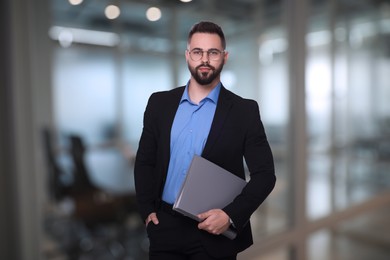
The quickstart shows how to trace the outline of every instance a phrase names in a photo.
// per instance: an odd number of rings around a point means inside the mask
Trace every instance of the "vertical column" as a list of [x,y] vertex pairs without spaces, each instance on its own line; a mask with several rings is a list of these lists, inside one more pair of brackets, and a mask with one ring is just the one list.
[[177,53],[178,51],[182,54],[181,59],[185,60],[184,59],[184,50],[179,50],[178,49],[179,44],[178,43],[179,39],[178,38],[178,29],[179,31],[177,17],[178,16],[177,12],[177,7],[173,6],[170,11],[171,11],[170,24],[170,29],[171,27],[170,34],[171,49],[170,52],[169,61],[171,65],[172,78],[173,86],[171,86],[171,88],[175,88],[176,87],[180,84],[179,81],[179,62]]
[[[124,111],[125,95],[124,75],[125,75],[124,68],[125,64],[126,50],[120,41],[119,45],[113,48],[114,56],[114,63],[115,87],[114,85],[115,113],[116,117],[115,118],[115,136],[113,141],[115,145],[122,145],[125,139],[124,131],[125,123],[125,115]],[[113,21],[114,27],[114,33],[118,33],[119,37],[123,37],[123,30],[122,25],[116,20]]]
[[336,134],[337,128],[336,130],[338,120],[337,119],[337,113],[338,109],[337,105],[336,84],[336,50],[337,52],[336,43],[336,39],[335,35],[337,14],[337,0],[330,0],[329,7],[330,20],[329,21],[329,29],[331,33],[330,57],[331,75],[331,102],[330,135],[330,153],[331,163],[330,174],[331,192],[330,196],[331,202],[331,207],[332,213],[336,208],[336,199],[335,195],[336,181],[336,166],[338,155],[338,151],[336,146],[337,140]]
[[8,253],[10,257],[1,259],[43,259],[40,255],[40,246],[42,226],[42,209],[46,189],[45,184],[45,172],[43,167],[42,144],[40,133],[41,126],[52,124],[50,65],[50,43],[47,35],[49,24],[49,2],[45,0],[24,1],[20,0],[7,0],[9,20],[6,38],[9,42],[9,62],[7,70],[9,79],[6,93],[8,114],[5,126],[8,136],[7,144],[8,148],[7,155],[8,162],[7,172],[3,173],[7,176],[7,200],[10,207],[5,209],[10,219],[10,226],[7,235],[11,235]]
[[[254,70],[250,75],[256,75],[253,80],[254,86],[253,90],[255,91],[254,95],[257,101],[261,99],[261,94],[263,86],[261,85],[260,80],[262,76],[261,66],[259,58],[259,37],[264,29],[264,3],[261,1],[257,1],[259,2],[254,3],[253,21],[254,27],[254,33],[248,33],[247,37],[250,39],[253,46],[252,52],[253,52],[251,63]],[[263,104],[260,102],[260,106]]]
[[13,187],[15,182],[13,165],[12,160],[12,144],[11,140],[12,132],[10,125],[12,119],[11,110],[10,94],[12,81],[10,66],[11,58],[10,52],[11,44],[9,37],[11,33],[10,22],[10,1],[0,1],[0,33],[2,36],[0,43],[0,67],[0,120],[1,124],[0,131],[0,188],[1,192],[0,201],[0,259],[17,259],[16,250],[17,246],[15,241],[17,241],[15,233],[17,226],[14,207]]
[[292,259],[306,260],[306,226],[307,222],[306,209],[307,157],[307,144],[306,117],[305,94],[306,45],[307,21],[308,0],[287,0],[286,16],[287,20],[288,36],[289,49],[288,50],[289,59],[288,63],[290,88],[289,99],[290,114],[289,117],[290,121],[289,128],[289,162],[291,173],[292,201],[288,204],[292,207],[290,211],[292,215],[290,216],[292,228],[297,231],[296,243],[294,243],[294,249],[292,252]]

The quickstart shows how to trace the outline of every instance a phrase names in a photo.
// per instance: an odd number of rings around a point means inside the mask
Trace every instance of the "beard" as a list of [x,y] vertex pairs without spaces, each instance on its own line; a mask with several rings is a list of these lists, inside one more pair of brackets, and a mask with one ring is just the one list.
[[[188,67],[191,74],[198,84],[203,85],[207,85],[213,82],[220,74],[223,68],[224,64],[224,62],[222,62],[220,66],[217,67],[217,68],[207,63],[204,63],[196,67],[191,67],[188,63]],[[205,73],[200,72],[200,70],[198,70],[202,67],[206,67],[210,69],[210,71]]]

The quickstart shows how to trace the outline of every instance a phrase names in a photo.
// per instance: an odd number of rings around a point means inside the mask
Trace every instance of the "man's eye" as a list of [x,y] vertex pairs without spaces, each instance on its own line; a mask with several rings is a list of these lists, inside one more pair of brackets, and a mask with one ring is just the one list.
[[209,55],[215,56],[219,55],[219,52],[217,51],[211,51],[210,50]]
[[198,50],[195,50],[191,52],[195,55],[201,55],[202,53],[202,52]]

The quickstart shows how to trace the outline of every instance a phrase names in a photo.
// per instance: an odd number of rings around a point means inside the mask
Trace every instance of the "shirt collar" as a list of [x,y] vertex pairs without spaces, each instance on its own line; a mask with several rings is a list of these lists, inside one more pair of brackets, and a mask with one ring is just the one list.
[[[221,82],[219,82],[208,95],[208,96],[204,98],[201,102],[207,99],[211,100],[213,103],[217,104],[218,99],[221,87]],[[185,101],[191,102],[191,101],[188,94],[189,80],[188,83],[186,85],[184,92],[180,101],[181,104],[184,100]]]

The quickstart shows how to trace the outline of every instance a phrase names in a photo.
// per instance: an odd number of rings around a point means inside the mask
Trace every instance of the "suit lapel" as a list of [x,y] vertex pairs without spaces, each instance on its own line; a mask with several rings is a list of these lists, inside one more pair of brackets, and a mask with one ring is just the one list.
[[185,87],[181,87],[171,90],[169,98],[166,103],[167,104],[165,112],[163,116],[165,120],[162,120],[163,124],[161,130],[162,136],[161,136],[164,149],[164,151],[162,155],[164,159],[164,164],[165,172],[167,172],[170,158],[170,150],[171,134],[171,130],[174,118],[179,105],[180,100],[183,94],[184,88]]
[[207,157],[207,155],[211,152],[212,148],[215,144],[221,131],[222,131],[225,120],[226,119],[233,104],[229,96],[228,95],[228,91],[222,86],[218,100],[218,102],[217,106],[213,120],[208,138],[204,149],[202,153],[202,156]]

